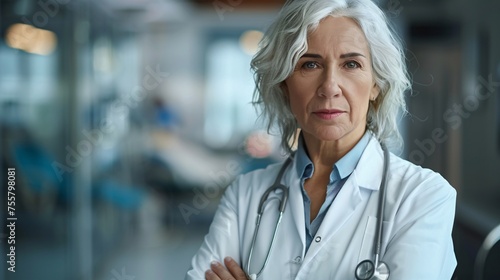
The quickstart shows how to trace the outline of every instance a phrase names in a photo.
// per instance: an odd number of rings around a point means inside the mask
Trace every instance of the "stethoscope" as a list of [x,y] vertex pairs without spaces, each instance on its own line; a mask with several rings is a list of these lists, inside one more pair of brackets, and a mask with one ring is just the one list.
[[[285,162],[281,168],[272,186],[267,189],[261,198],[259,203],[257,219],[248,257],[248,262],[246,268],[247,278],[253,280],[257,279],[262,273],[268,262],[285,208],[288,198],[288,188],[280,183],[286,169],[292,160],[292,154]],[[384,262],[380,260],[380,256],[383,230],[383,214],[385,207],[385,193],[387,182],[387,178],[389,163],[389,153],[384,144],[380,144],[384,153],[383,176],[381,181],[379,198],[375,239],[374,260],[368,259],[364,260],[357,265],[355,269],[355,276],[357,280],[388,280],[390,272],[388,265]],[[255,274],[250,273],[250,266],[256,239],[264,209],[264,205],[270,193],[277,190],[282,190],[281,199],[279,206],[279,216],[276,223],[271,243],[267,252],[264,263],[260,270]]]

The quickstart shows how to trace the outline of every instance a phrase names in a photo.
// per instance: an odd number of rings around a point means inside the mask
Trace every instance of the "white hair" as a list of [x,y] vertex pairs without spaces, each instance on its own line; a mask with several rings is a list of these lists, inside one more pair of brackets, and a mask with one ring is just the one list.
[[318,25],[320,21],[328,16],[352,18],[363,30],[371,55],[371,61],[375,82],[381,92],[375,101],[371,102],[367,113],[367,128],[371,130],[381,143],[393,148],[400,148],[402,144],[402,139],[397,127],[397,117],[399,112],[406,113],[406,107],[404,93],[411,85],[404,60],[404,55],[401,43],[396,34],[389,26],[387,19],[381,9],[370,0],[295,0],[287,2],[274,22],[267,31],[260,44],[260,49],[252,60],[251,64],[256,84],[256,89],[254,93],[253,104],[261,107],[261,116],[266,117],[268,132],[276,123],[282,136],[281,145],[286,151],[291,152],[289,141],[295,138],[298,125],[291,111],[288,99],[282,88],[283,83],[292,73],[298,60],[307,50],[307,37]]

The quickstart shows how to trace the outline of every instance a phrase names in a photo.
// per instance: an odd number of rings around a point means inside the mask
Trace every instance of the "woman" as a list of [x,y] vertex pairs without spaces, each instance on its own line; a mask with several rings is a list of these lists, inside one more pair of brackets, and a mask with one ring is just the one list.
[[[389,29],[382,11],[369,0],[297,0],[287,3],[261,43],[261,49],[252,61],[257,83],[256,97],[271,125],[277,122],[282,134],[282,145],[290,152],[289,141],[300,127],[298,148],[288,165],[278,164],[240,176],[225,192],[208,233],[185,279],[247,279],[247,275],[260,279],[382,279],[370,277],[371,267],[360,267],[367,275],[354,275],[358,264],[364,260],[375,260],[374,251],[381,183],[386,176],[385,201],[379,257],[390,269],[390,279],[440,280],[451,278],[456,264],[451,236],[454,217],[456,192],[439,174],[412,164],[392,154],[384,156],[383,145],[394,146],[400,138],[396,122],[398,111],[405,109],[403,94],[409,87],[401,46]],[[258,204],[263,194],[273,183],[282,167],[285,171],[280,182],[288,188],[289,196],[268,263],[264,265],[277,220],[279,199],[283,197],[283,191],[272,191],[266,204],[249,266],[250,249],[255,230]],[[383,171],[385,159],[388,163],[387,177]]]

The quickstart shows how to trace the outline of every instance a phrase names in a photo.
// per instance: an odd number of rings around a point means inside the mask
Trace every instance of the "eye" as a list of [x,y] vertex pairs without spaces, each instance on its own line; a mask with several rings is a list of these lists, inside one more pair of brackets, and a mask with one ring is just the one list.
[[318,66],[317,62],[313,61],[307,61],[302,64],[302,68],[307,70],[310,69],[314,69],[318,68]]
[[354,61],[349,61],[345,63],[344,66],[349,69],[353,69],[360,68],[361,66],[358,62]]

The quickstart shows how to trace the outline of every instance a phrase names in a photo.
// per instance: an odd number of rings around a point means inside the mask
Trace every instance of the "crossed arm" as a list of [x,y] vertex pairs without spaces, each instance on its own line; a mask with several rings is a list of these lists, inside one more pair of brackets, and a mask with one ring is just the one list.
[[210,269],[205,272],[205,279],[208,280],[246,280],[247,278],[245,272],[241,268],[239,264],[230,257],[226,257],[224,260],[224,265],[218,262],[214,261],[210,264]]

